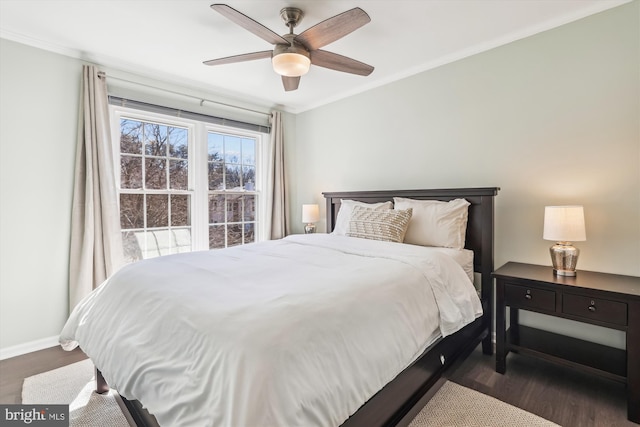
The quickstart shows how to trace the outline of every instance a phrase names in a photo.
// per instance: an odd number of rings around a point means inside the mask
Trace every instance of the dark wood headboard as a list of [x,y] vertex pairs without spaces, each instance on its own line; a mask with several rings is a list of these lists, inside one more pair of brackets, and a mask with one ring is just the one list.
[[491,276],[494,266],[493,262],[494,254],[494,199],[499,190],[498,186],[485,188],[432,189],[420,190],[403,190],[328,192],[323,193],[326,203],[327,233],[333,230],[342,199],[347,199],[370,203],[393,201],[394,196],[422,200],[436,200],[447,201],[459,198],[463,198],[470,202],[465,248],[474,251],[474,271],[481,273],[482,299],[491,304],[492,292],[492,280]]

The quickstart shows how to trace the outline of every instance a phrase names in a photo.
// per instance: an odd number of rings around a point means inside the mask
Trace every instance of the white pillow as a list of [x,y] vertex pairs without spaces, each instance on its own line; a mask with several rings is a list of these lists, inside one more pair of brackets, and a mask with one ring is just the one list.
[[446,202],[431,200],[420,200],[401,198],[394,198],[395,209],[413,209],[413,213],[405,236],[404,243],[427,246],[463,249],[465,244],[469,202],[464,199],[457,199]]
[[346,199],[342,199],[340,208],[338,212],[334,229],[332,234],[341,235],[346,235],[349,229],[349,224],[352,212],[354,206],[360,206],[380,210],[389,210],[393,208],[393,205],[391,201],[376,203],[367,203]]
[[412,214],[412,209],[402,210],[393,209],[391,210],[383,210],[367,208],[356,205],[353,209],[348,229],[347,236],[375,240],[402,243]]

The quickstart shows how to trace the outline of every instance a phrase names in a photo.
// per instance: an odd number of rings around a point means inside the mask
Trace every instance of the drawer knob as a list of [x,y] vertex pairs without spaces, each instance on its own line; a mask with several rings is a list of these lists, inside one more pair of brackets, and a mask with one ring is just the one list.
[[591,312],[596,312],[596,307],[594,305],[590,305],[589,307],[588,305],[588,310]]
[[525,295],[525,299],[530,300],[532,299],[532,295],[529,293],[528,293]]

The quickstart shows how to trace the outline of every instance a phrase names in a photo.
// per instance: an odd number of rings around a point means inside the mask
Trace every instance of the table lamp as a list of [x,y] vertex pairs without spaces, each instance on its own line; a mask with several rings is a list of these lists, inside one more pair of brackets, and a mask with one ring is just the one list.
[[302,204],[302,222],[306,224],[305,227],[305,234],[314,233],[316,228],[315,224],[319,219],[319,206],[316,204]]
[[563,276],[576,276],[576,266],[580,252],[578,248],[574,247],[570,242],[582,241],[586,241],[586,236],[583,206],[545,206],[543,239],[548,240],[556,241],[556,244],[550,247],[550,253],[555,274]]

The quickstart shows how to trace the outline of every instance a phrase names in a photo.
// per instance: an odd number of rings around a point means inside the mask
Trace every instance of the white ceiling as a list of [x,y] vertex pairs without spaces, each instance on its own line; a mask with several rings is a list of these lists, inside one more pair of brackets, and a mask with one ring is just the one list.
[[202,64],[203,60],[271,49],[271,45],[210,9],[211,0],[0,0],[0,37],[61,53],[109,67],[190,87],[203,88],[210,92],[269,107],[277,106],[291,112],[301,112],[336,100],[581,18],[626,3],[630,0],[264,0],[225,0],[229,5],[281,35],[288,32],[278,13],[285,6],[300,7],[306,14],[294,32],[299,33],[321,21],[354,7],[362,7],[372,19],[370,23],[322,49],[351,57],[374,66],[374,72],[368,77],[356,76],[313,66],[308,74],[303,76],[298,91],[285,92],[268,59],[211,67]]

